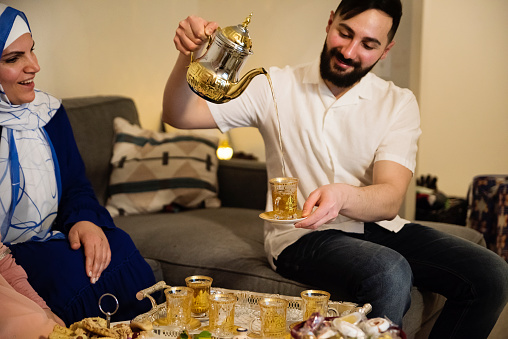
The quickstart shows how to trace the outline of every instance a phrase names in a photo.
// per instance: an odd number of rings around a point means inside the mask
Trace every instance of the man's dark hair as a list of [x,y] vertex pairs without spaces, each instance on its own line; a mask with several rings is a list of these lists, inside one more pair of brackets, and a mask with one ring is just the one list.
[[339,15],[343,19],[347,20],[369,9],[376,9],[382,11],[392,18],[393,21],[392,26],[388,34],[388,42],[392,41],[398,28],[402,14],[402,5],[400,0],[342,0],[335,12],[335,16]]

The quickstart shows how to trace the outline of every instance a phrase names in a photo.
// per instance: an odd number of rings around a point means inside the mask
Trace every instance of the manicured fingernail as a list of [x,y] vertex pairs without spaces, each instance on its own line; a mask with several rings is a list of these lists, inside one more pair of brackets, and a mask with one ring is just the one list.
[[92,275],[92,271],[89,271],[88,274],[88,275],[91,279]]
[[98,279],[94,278],[92,280],[92,284],[95,284],[97,280]]

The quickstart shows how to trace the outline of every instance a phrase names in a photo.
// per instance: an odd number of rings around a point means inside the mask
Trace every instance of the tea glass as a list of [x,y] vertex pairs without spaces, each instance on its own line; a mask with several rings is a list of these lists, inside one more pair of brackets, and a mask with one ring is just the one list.
[[174,326],[182,329],[186,329],[189,325],[191,321],[191,307],[193,294],[193,290],[191,288],[182,286],[176,286],[165,289],[166,302],[167,308],[166,325]]
[[233,294],[227,293],[216,293],[209,296],[210,303],[208,312],[209,318],[209,330],[217,337],[233,335],[234,331],[234,323],[235,305],[237,301],[237,297]]
[[190,276],[185,279],[187,287],[193,288],[193,297],[191,310],[193,317],[201,317],[205,316],[209,308],[209,302],[210,290],[213,279],[211,277],[205,276],[195,275],[197,276]]
[[275,219],[282,220],[297,219],[297,194],[298,178],[284,177],[279,177],[277,178],[273,178],[269,180],[272,196],[273,215]]
[[303,303],[303,308],[302,306],[303,314],[303,321],[309,318],[313,313],[317,312],[321,315],[326,317],[329,313],[333,313],[334,316],[338,316],[338,311],[332,308],[328,308],[328,302],[330,297],[330,293],[325,291],[319,290],[306,290],[301,292],[301,296]]
[[[251,321],[250,326],[251,333],[252,332],[259,335],[263,338],[282,338],[286,336],[287,332],[287,324],[286,320],[288,304],[288,301],[280,298],[270,297],[266,297],[259,300],[258,304],[260,307],[260,317]],[[260,330],[257,330],[254,325],[257,321],[261,323]]]

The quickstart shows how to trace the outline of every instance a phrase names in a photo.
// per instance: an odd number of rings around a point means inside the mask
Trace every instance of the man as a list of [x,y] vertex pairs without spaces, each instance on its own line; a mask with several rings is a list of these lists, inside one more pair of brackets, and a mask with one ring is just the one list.
[[[269,178],[282,176],[282,155],[286,164],[285,175],[299,178],[299,206],[305,219],[293,225],[265,223],[265,247],[271,266],[284,276],[330,291],[335,298],[374,305],[371,316],[387,317],[401,326],[404,314],[410,306],[410,290],[413,285],[443,294],[448,300],[430,335],[434,338],[486,338],[508,299],[508,265],[492,252],[469,242],[402,219],[397,214],[414,171],[418,138],[420,134],[418,105],[413,94],[379,78],[369,72],[379,60],[384,59],[394,44],[393,40],[402,12],[400,0],[344,0],[328,19],[327,36],[320,60],[299,67],[273,68],[269,70],[279,111],[277,116],[268,83],[263,77],[255,77],[241,97],[221,105],[208,103],[190,90],[185,80],[186,68],[190,61],[190,52],[200,49],[219,25],[201,18],[189,17],[180,23],[174,41],[180,54],[168,81],[164,96],[164,120],[178,128],[218,128],[224,131],[235,127],[256,126],[264,138]],[[279,146],[278,122],[281,126],[282,152]]]

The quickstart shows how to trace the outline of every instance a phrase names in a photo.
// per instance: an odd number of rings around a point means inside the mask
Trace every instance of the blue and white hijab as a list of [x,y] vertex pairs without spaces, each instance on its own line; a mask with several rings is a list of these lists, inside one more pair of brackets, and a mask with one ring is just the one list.
[[[33,102],[20,105],[11,104],[0,83],[0,124],[2,128],[0,143],[0,233],[5,244],[12,244],[29,241],[43,241],[53,238],[64,238],[63,234],[57,231],[51,231],[51,226],[56,217],[59,199],[61,195],[59,168],[53,147],[46,132],[43,127],[47,124],[57,111],[61,104],[59,100],[39,90],[35,89],[35,98]],[[0,51],[2,51],[23,34],[31,33],[27,19],[24,13],[0,3]]]

